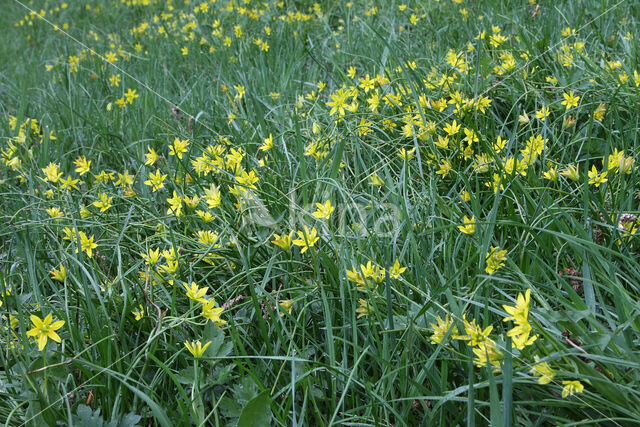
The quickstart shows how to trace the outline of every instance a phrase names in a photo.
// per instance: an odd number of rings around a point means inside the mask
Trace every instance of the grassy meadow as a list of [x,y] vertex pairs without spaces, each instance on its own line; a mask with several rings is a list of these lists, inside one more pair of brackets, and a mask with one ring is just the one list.
[[354,0],[349,2],[286,0],[5,0],[0,13],[0,303],[0,425],[155,426],[456,426],[637,425],[640,419],[640,172],[635,160],[640,150],[640,3],[621,0],[439,0]]

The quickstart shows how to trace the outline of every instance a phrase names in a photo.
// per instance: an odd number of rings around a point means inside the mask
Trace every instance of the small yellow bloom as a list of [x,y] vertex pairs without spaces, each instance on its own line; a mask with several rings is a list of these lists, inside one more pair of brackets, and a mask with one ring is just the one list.
[[161,170],[157,170],[156,173],[150,172],[148,180],[144,181],[144,184],[152,187],[152,193],[164,187],[163,183],[167,176],[166,174],[161,174]]
[[479,367],[493,366],[495,372],[500,370],[500,362],[503,360],[504,356],[498,349],[496,344],[493,340],[487,339],[472,350],[476,357],[473,361],[474,364]]
[[38,344],[38,348],[41,352],[44,349],[49,338],[56,342],[60,343],[61,339],[55,331],[61,328],[65,323],[65,321],[61,320],[54,322],[51,314],[48,314],[44,320],[35,315],[31,315],[30,319],[34,327],[25,333],[30,337],[35,337]]
[[562,384],[564,387],[562,391],[562,397],[565,398],[572,395],[577,392],[578,393],[582,393],[584,388],[584,386],[578,381],[563,381]]
[[451,338],[459,340],[469,341],[468,346],[477,346],[487,341],[490,341],[489,336],[493,329],[493,326],[490,325],[483,329],[477,324],[475,318],[470,322],[466,320],[466,316],[463,316],[463,322],[465,329],[465,334],[456,335]]
[[316,203],[317,210],[312,214],[315,218],[322,219],[328,219],[333,211],[334,211],[334,207],[332,205],[330,200],[327,200],[324,204],[320,203]]
[[588,171],[589,183],[595,185],[596,188],[600,186],[602,184],[608,181],[606,177],[608,173],[607,171],[601,172],[603,173],[598,173],[598,170],[597,170],[595,165],[592,165],[592,167],[590,171]]
[[368,301],[364,300],[365,299],[360,299],[358,300],[359,306],[356,310],[356,314],[357,312],[358,314],[357,318],[361,318],[361,317],[369,315],[372,311],[372,308]]
[[465,214],[463,221],[464,225],[459,225],[458,227],[459,231],[460,231],[465,234],[471,235],[475,233],[476,221],[475,216],[473,216],[469,219]]
[[80,243],[82,250],[86,252],[88,258],[92,258],[92,250],[96,248],[97,248],[98,244],[93,242],[94,236],[92,235],[89,239],[87,236],[84,232],[80,231],[79,233],[80,239]]
[[132,104],[135,99],[139,97],[140,96],[136,93],[136,89],[130,89],[130,88],[125,92],[124,97],[126,100],[127,104]]
[[145,315],[148,315],[148,307],[145,312],[145,310],[142,305],[139,305],[139,309],[137,310],[133,310],[132,313],[133,314],[136,321],[140,321]]
[[94,206],[100,209],[100,212],[104,212],[110,208],[112,206],[111,203],[113,196],[110,197],[106,194],[103,193],[98,196],[99,200],[92,202]]
[[566,169],[562,170],[560,173],[560,175],[564,176],[570,179],[576,183],[579,179],[579,172],[578,167],[571,164],[569,164]]
[[203,345],[201,343],[199,340],[193,342],[185,341],[185,346],[188,350],[193,356],[193,357],[197,359],[201,358],[204,353],[208,347],[210,344],[211,346],[211,341],[209,341]]
[[437,318],[437,324],[431,323],[430,324],[434,331],[431,337],[431,343],[436,344],[441,343],[448,331],[451,330],[451,336],[458,334],[457,326],[453,326],[453,319],[447,314],[444,320],[439,316]]
[[159,156],[158,155],[153,148],[149,147],[148,146],[148,151],[145,155],[146,161],[145,160],[145,165],[149,165],[150,166],[154,164],[157,160]]
[[304,226],[304,231],[297,231],[298,239],[291,241],[295,245],[301,247],[301,254],[307,251],[307,249],[314,246],[319,239],[316,228],[314,226],[310,231],[307,226]]
[[77,166],[75,170],[75,172],[79,173],[80,177],[81,176],[85,174],[90,171],[90,169],[91,161],[87,161],[86,157],[84,156],[79,156],[73,163]]
[[[542,385],[550,383],[555,376],[555,372],[548,363],[549,362],[539,362],[535,364],[531,370],[532,374],[539,376],[537,383]],[[538,358],[536,355],[536,362]]]
[[186,296],[193,300],[197,302],[206,303],[208,299],[204,298],[208,290],[208,287],[199,288],[195,282],[192,282],[190,286],[185,283],[183,285],[186,290]]
[[456,122],[456,120],[453,120],[453,122],[449,124],[446,124],[443,129],[449,136],[453,136],[459,132],[461,125]]
[[524,295],[521,293],[518,294],[515,306],[511,306],[503,305],[504,310],[510,315],[502,320],[506,322],[511,320],[515,322],[522,323],[528,322],[528,318],[530,302],[531,289],[527,289]]
[[599,104],[599,105],[593,114],[595,120],[600,121],[602,121],[604,117],[604,115],[606,111],[606,105],[604,104]]
[[50,207],[52,208],[47,208],[46,211],[52,219],[53,218],[61,218],[65,215],[64,214],[58,207]]
[[565,93],[563,93],[564,100],[560,103],[565,106],[567,110],[578,105],[578,102],[580,98],[580,96],[574,96],[574,94],[572,90],[569,94]]
[[60,170],[60,165],[50,162],[47,167],[42,169],[42,171],[45,175],[45,180],[53,183],[57,183],[60,178],[61,178],[63,174]]
[[178,159],[182,159],[183,155],[183,153],[187,152],[187,148],[189,145],[189,141],[188,139],[184,140],[180,140],[179,138],[175,138],[173,143],[169,147],[169,155],[174,155],[178,157]]
[[558,174],[557,167],[550,167],[548,170],[543,172],[543,178],[544,178],[550,181],[556,182],[558,179]]
[[504,261],[508,258],[506,256],[507,250],[501,250],[497,247],[492,246],[490,250],[486,256],[486,266],[485,271],[489,274],[493,274],[497,270],[503,267],[505,265]]
[[389,276],[394,279],[398,279],[403,272],[406,271],[407,267],[401,267],[401,266],[398,259],[397,258],[393,266],[389,268]]
[[292,231],[288,234],[284,234],[280,235],[274,233],[274,238],[276,238],[270,242],[272,243],[284,250],[288,251],[289,250],[291,246],[294,233],[294,231]]
[[541,109],[536,111],[535,114],[536,118],[537,118],[541,121],[545,121],[546,117],[549,116],[549,108],[544,106],[543,105]]
[[[295,301],[291,299],[289,300],[284,300],[279,303],[280,307],[285,311],[290,314],[293,308],[294,303]],[[284,316],[284,312],[281,312],[280,315],[281,317]]]
[[402,148],[398,150],[398,156],[406,160],[411,160],[414,156],[416,149],[417,148],[415,148],[408,150],[404,149],[406,148]]
[[384,184],[381,178],[375,173],[371,175],[370,178],[369,184],[373,186],[383,186]]
[[211,299],[213,300],[203,302],[202,309],[202,314],[201,312],[202,317],[211,321],[217,326],[222,326],[228,323],[225,320],[221,319],[220,316],[224,310],[223,308],[219,307],[215,307],[215,300]]
[[259,147],[259,149],[263,151],[267,151],[273,148],[273,138],[272,134],[269,134],[269,137],[265,138],[264,140],[264,144]]
[[65,279],[67,274],[66,269],[62,264],[60,264],[58,269],[53,268],[50,272],[52,279],[56,280],[60,282],[64,282]]

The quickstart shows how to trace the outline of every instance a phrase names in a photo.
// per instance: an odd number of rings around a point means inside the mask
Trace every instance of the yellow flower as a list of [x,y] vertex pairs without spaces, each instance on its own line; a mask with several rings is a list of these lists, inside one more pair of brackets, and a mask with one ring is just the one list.
[[389,276],[394,279],[398,279],[403,272],[406,271],[407,267],[401,267],[401,266],[398,259],[397,258],[393,266],[389,268]]
[[119,84],[121,79],[120,74],[114,74],[109,78],[109,82],[110,86],[117,87],[119,87]]
[[592,167],[590,171],[588,171],[589,183],[595,185],[596,189],[598,187],[605,182],[609,181],[606,177],[608,173],[609,172],[605,171],[599,174],[597,169],[595,165],[592,165]]
[[77,184],[79,181],[79,179],[74,179],[70,176],[69,175],[66,179],[62,178],[60,180],[60,188],[65,191],[70,191],[68,190],[74,189],[78,190],[78,188]]
[[463,316],[463,322],[465,329],[465,335],[457,335],[453,336],[453,340],[454,339],[469,341],[469,346],[476,346],[490,339],[488,338],[493,328],[491,325],[483,329],[478,325],[476,324],[476,320],[474,319],[470,322],[466,320],[466,316]]
[[116,186],[120,186],[125,187],[130,186],[133,184],[134,178],[133,176],[128,174],[128,170],[125,170],[123,174],[119,173],[118,174],[118,179],[115,183]]
[[62,218],[64,215],[60,208],[56,207],[50,207],[52,208],[47,208],[46,211],[50,216],[52,218]]
[[207,211],[206,212],[202,210],[196,210],[196,214],[206,223],[208,223],[212,221],[216,218],[214,215]]
[[142,319],[145,315],[148,315],[148,307],[146,311],[145,310],[142,305],[139,305],[139,310],[133,310],[132,313],[133,314],[136,321],[138,321]]
[[64,282],[65,279],[67,274],[66,269],[62,264],[60,264],[58,269],[53,268],[50,272],[52,279],[56,280],[60,282]]
[[209,341],[203,345],[201,343],[199,340],[193,342],[185,341],[185,346],[189,352],[193,355],[193,357],[197,359],[201,358],[204,353],[208,347],[211,343],[211,341]]
[[100,209],[100,212],[104,212],[110,208],[112,206],[111,203],[113,196],[110,197],[106,194],[103,193],[98,196],[99,200],[94,202],[93,203],[94,206]]
[[263,151],[267,151],[273,148],[273,137],[271,133],[270,132],[269,137],[268,137],[264,139],[264,144],[260,146],[259,145],[259,149]]
[[150,166],[154,164],[157,160],[158,159],[158,155],[153,148],[149,147],[148,148],[148,153],[145,154],[146,159],[145,164]]
[[52,323],[53,319],[51,314],[48,314],[44,320],[35,315],[31,315],[30,319],[34,327],[25,333],[30,337],[35,337],[38,344],[38,348],[41,352],[44,349],[49,338],[56,342],[60,343],[61,339],[55,331],[61,328],[66,323],[62,320],[60,320]]
[[151,266],[151,267],[155,265],[159,262],[160,256],[160,249],[158,248],[154,250],[150,248],[147,254],[143,253],[141,253],[142,258],[145,260],[145,265]]
[[459,132],[461,125],[456,122],[456,120],[453,120],[453,122],[449,124],[446,124],[443,129],[449,136],[453,136]]
[[486,266],[485,271],[489,274],[493,274],[497,270],[503,267],[505,265],[504,261],[508,258],[505,256],[508,250],[499,250],[499,248],[492,246],[490,250],[486,256]]
[[541,109],[536,111],[535,114],[536,118],[537,118],[541,121],[545,121],[546,118],[549,114],[549,108],[544,106],[543,105]]
[[411,160],[415,154],[416,148],[415,148],[408,150],[404,149],[406,148],[402,148],[398,150],[398,156],[406,160]]
[[584,388],[584,386],[578,381],[563,381],[562,384],[564,387],[562,391],[562,397],[565,398],[572,395],[577,392],[578,393],[582,393]]
[[164,188],[164,184],[163,183],[167,176],[166,174],[161,174],[160,170],[156,170],[155,176],[153,172],[150,172],[148,180],[144,181],[144,184],[152,187],[152,191],[154,192],[162,188]]
[[579,180],[579,171],[577,167],[571,164],[569,164],[566,169],[562,170],[560,173],[560,175],[564,176],[570,179],[575,182]]
[[462,140],[468,142],[470,146],[473,142],[477,142],[479,141],[479,137],[477,133],[473,130],[465,127],[464,130],[465,136]]
[[86,157],[84,156],[79,156],[73,163],[77,166],[75,170],[75,172],[79,173],[80,177],[81,176],[90,171],[90,169],[91,161],[87,161]]
[[527,322],[525,323],[519,324],[507,332],[507,336],[512,337],[513,343],[515,347],[519,350],[523,350],[525,347],[530,345],[537,340],[538,336],[536,335],[531,336],[532,326]]
[[[546,361],[544,362],[539,362],[535,364],[531,370],[532,374],[539,376],[537,383],[542,385],[547,384],[552,381],[555,375],[555,372]],[[536,361],[538,361],[538,357],[536,355]]]
[[316,203],[317,210],[311,214],[316,218],[321,219],[328,219],[333,211],[334,211],[334,207],[332,205],[330,200],[327,200],[324,204],[320,203]]
[[543,177],[548,180],[551,181],[556,182],[558,179],[558,174],[557,167],[550,167],[548,170],[543,172]]
[[528,323],[528,318],[529,308],[530,302],[531,290],[527,289],[524,295],[521,293],[518,294],[515,306],[511,306],[503,305],[504,310],[510,315],[502,320],[506,322],[512,320],[518,323]]
[[357,285],[356,288],[359,289],[364,289],[364,279],[361,273],[359,272],[354,268],[353,270],[347,270],[347,279]]
[[375,264],[370,261],[368,261],[366,266],[361,264],[360,266],[362,271],[362,273],[365,279],[371,279],[377,283],[381,283],[385,280],[386,270]]
[[135,99],[139,97],[140,96],[136,93],[136,89],[130,89],[130,88],[125,92],[124,97],[125,98],[127,103],[132,104]]
[[170,213],[175,213],[176,216],[181,216],[182,210],[182,204],[183,198],[177,194],[177,193],[174,189],[173,193],[173,197],[169,198],[167,198],[167,203],[169,204],[169,208],[167,210],[167,215],[172,214]]
[[[295,301],[291,299],[289,300],[284,300],[279,303],[280,307],[285,311],[290,314],[293,308],[294,303]],[[281,312],[280,315],[281,317],[284,316],[284,312]]]
[[87,236],[84,232],[80,231],[79,233],[80,239],[80,243],[82,250],[86,252],[87,256],[87,257],[91,258],[92,256],[92,250],[96,248],[97,248],[98,245],[93,241],[94,237],[93,234],[89,239]]
[[184,140],[181,140],[177,138],[175,138],[173,144],[169,146],[169,155],[174,155],[178,157],[178,159],[182,159],[182,154],[186,152],[187,152],[187,148],[189,144],[189,140],[188,139]]
[[430,324],[434,331],[431,337],[431,343],[436,344],[441,343],[448,331],[451,330],[451,335],[457,335],[458,333],[457,327],[453,326],[453,318],[450,318],[447,313],[444,320],[439,316],[437,318],[437,324],[431,323]]
[[314,246],[319,239],[316,228],[314,226],[310,231],[307,226],[304,226],[304,231],[297,231],[298,239],[291,241],[295,245],[301,247],[301,254],[305,252],[309,248]]
[[221,201],[221,197],[220,195],[219,188],[211,184],[210,188],[204,188],[205,194],[204,199],[207,204],[209,209],[213,209],[220,205]]
[[357,319],[358,318],[360,318],[369,314],[372,312],[372,308],[370,304],[366,300],[362,299],[358,299],[359,306],[360,307],[356,308],[356,313],[358,313]]
[[334,93],[330,95],[331,100],[325,104],[331,108],[329,115],[331,116],[338,112],[340,116],[345,116],[345,109],[349,110],[349,106],[347,104],[347,100],[351,95],[351,91],[346,91],[341,88]]
[[251,170],[248,174],[246,171],[242,171],[242,174],[235,177],[237,182],[240,184],[249,188],[255,189],[256,188],[255,184],[259,179],[256,175],[254,170]]
[[213,322],[217,326],[222,326],[228,323],[220,318],[220,314],[225,310],[220,307],[215,307],[215,300],[211,299],[213,300],[202,302],[202,311],[201,316]]
[[492,366],[495,372],[500,370],[500,363],[504,357],[502,353],[498,349],[494,341],[489,339],[488,339],[483,342],[473,349],[473,353],[477,356],[473,361],[476,366],[481,367]]
[[274,235],[275,239],[270,242],[272,243],[284,250],[289,250],[291,246],[294,233],[294,231],[292,231],[288,234],[284,234],[280,235],[274,233]]
[[572,90],[569,94],[565,93],[563,93],[564,100],[560,103],[565,106],[567,110],[572,107],[578,105],[578,102],[580,98],[580,96],[574,96],[573,92]]
[[373,186],[383,186],[384,184],[380,177],[375,173],[371,175],[370,178],[369,184]]
[[472,216],[470,220],[466,215],[465,215],[463,219],[464,225],[461,225],[457,226],[459,230],[460,231],[465,234],[471,235],[475,233],[476,221],[475,216]]
[[185,283],[182,284],[186,290],[186,296],[195,301],[203,303],[207,302],[207,298],[204,298],[208,290],[208,287],[199,288],[195,282],[192,282],[190,286]]
[[450,161],[445,159],[442,162],[439,166],[439,168],[436,172],[436,174],[440,174],[443,178],[447,176],[449,173],[452,167]]
[[60,170],[60,166],[61,165],[50,162],[48,166],[47,167],[42,169],[42,171],[45,175],[45,181],[48,181],[56,184],[63,174]]

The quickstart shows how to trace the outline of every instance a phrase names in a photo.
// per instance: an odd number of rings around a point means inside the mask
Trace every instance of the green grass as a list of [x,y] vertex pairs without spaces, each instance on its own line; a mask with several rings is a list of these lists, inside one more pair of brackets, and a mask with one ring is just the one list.
[[[640,356],[638,174],[637,166],[640,107],[639,6],[625,1],[536,2],[367,1],[339,2],[208,1],[206,10],[197,1],[88,1],[8,0],[0,17],[0,152],[0,420],[7,425],[489,425],[633,425],[640,416]],[[57,330],[61,343],[49,339],[42,351],[27,332],[48,315],[65,323]],[[517,305],[534,341],[517,346],[519,335],[504,306]],[[223,311],[202,317],[202,302],[188,298],[184,284],[208,288],[205,297]],[[491,272],[487,256],[494,249],[505,250],[503,264]],[[334,208],[328,218],[313,217],[317,204],[329,200]],[[189,352],[184,342],[210,343],[199,359]],[[146,181],[158,171],[167,178],[156,192]],[[287,250],[272,242],[292,232],[295,243]],[[474,324],[486,333],[474,342],[464,339]],[[562,397],[567,381],[579,381],[583,389]],[[539,372],[545,361],[554,374],[542,385]],[[333,100],[347,92],[343,111],[332,111]],[[465,218],[476,218],[473,233],[460,232]],[[175,140],[189,142],[181,156],[174,155]],[[438,318],[452,321],[439,334],[433,330]],[[83,156],[91,163],[85,173],[73,162]],[[316,228],[318,241],[305,240],[304,229]],[[139,96],[120,108],[128,88]],[[570,93],[580,97],[575,106],[561,104]],[[442,142],[454,119],[461,129]],[[52,272],[62,265],[67,274],[57,280]],[[150,148],[160,157],[145,165]],[[473,132],[479,137],[470,144],[463,139]],[[58,166],[61,179],[47,177]],[[574,165],[577,179],[565,172]],[[527,312],[523,294],[531,294]]]

